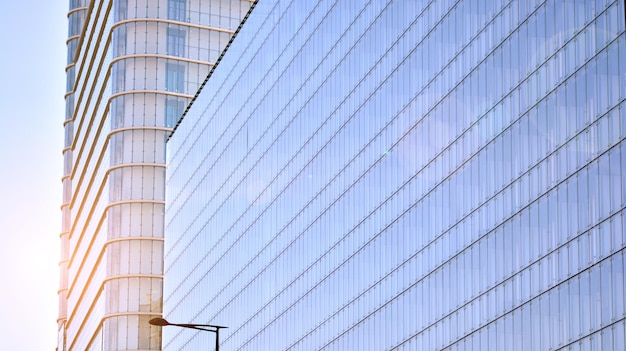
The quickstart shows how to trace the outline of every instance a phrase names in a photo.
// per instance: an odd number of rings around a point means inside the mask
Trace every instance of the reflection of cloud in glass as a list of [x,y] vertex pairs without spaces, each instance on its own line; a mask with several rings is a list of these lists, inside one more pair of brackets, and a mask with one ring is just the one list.
[[[529,90],[529,134],[535,134],[541,147],[552,150],[565,141],[563,129],[570,131],[578,130],[609,109],[616,99],[610,98],[612,86],[619,86],[619,76],[617,72],[612,77],[610,58],[611,47],[607,50],[603,50],[619,33],[609,31],[609,28],[619,28],[609,24],[613,17],[622,19],[616,12],[616,4],[583,29],[582,19],[576,19],[582,26],[562,30],[548,38],[539,38],[535,47],[530,46],[528,54]],[[598,142],[596,133],[592,133],[584,138],[588,141],[573,143],[573,150],[582,157],[588,157],[594,153]],[[575,83],[579,89],[571,95],[563,90],[573,89]],[[581,5],[576,6],[571,5],[570,12],[581,11]],[[537,98],[542,97],[551,92],[545,100],[537,102]],[[566,42],[577,33],[576,41]],[[570,123],[578,124],[577,128],[567,127]],[[560,102],[554,99],[558,94]],[[561,85],[566,79],[566,84]]]
[[[467,127],[472,118],[470,109],[461,101],[452,96],[447,96],[433,109],[426,116],[420,115],[418,111],[425,109],[436,101],[433,95],[425,94],[417,97],[398,117],[393,133],[395,140],[401,139],[394,150],[403,169],[412,174],[416,174],[447,147],[448,147],[455,137],[455,130]],[[435,172],[423,170],[418,176],[431,182]]]
[[263,205],[269,203],[272,197],[271,185],[269,188],[267,182],[262,179],[257,179],[248,181],[246,189],[246,198],[249,203],[254,203],[257,205]]

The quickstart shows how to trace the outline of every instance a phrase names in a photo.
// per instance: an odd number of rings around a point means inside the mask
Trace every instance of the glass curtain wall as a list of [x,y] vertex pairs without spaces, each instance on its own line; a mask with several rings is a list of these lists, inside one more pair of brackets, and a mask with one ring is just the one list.
[[[625,337],[626,191],[626,44],[624,1],[538,0],[444,1],[260,1],[168,143],[164,313],[169,320],[226,325],[219,335],[225,350],[623,350]],[[164,350],[201,349],[210,336],[179,329],[164,337]]]

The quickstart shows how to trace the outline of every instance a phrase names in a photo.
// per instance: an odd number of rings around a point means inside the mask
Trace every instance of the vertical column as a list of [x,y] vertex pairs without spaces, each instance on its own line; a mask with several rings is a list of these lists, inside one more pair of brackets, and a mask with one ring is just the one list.
[[65,132],[63,154],[63,173],[62,177],[63,189],[63,196],[61,208],[62,214],[62,227],[60,237],[61,247],[59,267],[60,271],[60,278],[58,296],[59,300],[58,325],[58,341],[57,350],[62,351],[66,350],[65,329],[67,318],[68,265],[69,261],[69,234],[71,218],[69,205],[71,200],[71,180],[70,176],[72,168],[72,145],[74,134],[73,128],[75,68],[75,58],[80,37],[83,29],[88,8],[87,0],[70,0],[68,14],[68,30],[66,71],[65,118],[63,123]]

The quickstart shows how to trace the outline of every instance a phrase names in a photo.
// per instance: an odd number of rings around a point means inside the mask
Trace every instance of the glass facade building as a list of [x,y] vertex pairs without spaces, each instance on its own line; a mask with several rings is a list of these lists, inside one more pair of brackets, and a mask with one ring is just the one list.
[[[164,316],[177,323],[212,323],[229,326],[219,336],[224,350],[625,350],[626,180],[626,47],[624,0],[493,0],[347,1],[260,0],[168,142],[166,179]],[[163,350],[198,350],[210,344],[214,334],[171,328],[163,331]]]
[[69,0],[67,50],[67,75],[63,183],[58,335],[58,350],[161,350],[161,331],[147,323],[150,318],[161,315],[162,305],[164,207],[165,193],[165,145],[167,136],[239,25],[252,2],[240,0]]

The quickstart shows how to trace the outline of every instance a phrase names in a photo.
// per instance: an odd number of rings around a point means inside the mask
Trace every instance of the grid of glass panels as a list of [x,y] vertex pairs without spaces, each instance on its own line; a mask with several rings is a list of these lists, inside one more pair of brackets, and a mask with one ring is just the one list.
[[[260,1],[222,61],[168,143],[164,315],[173,323],[213,323],[230,327],[220,332],[222,347],[229,350],[489,350],[621,350],[625,349],[626,163],[626,42],[623,1],[547,0],[515,1],[293,1]],[[164,350],[192,350],[204,348],[211,336],[189,330],[164,330]]]

